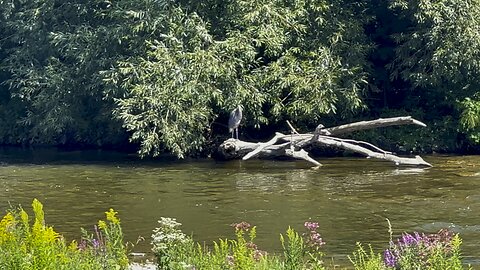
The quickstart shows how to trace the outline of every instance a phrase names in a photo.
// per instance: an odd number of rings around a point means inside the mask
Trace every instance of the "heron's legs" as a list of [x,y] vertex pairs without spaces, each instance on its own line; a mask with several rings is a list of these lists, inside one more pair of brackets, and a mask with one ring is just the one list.
[[236,133],[236,138],[238,141],[239,136],[238,138],[238,128],[235,129]]
[[232,130],[231,135],[232,140],[234,137],[234,130]]

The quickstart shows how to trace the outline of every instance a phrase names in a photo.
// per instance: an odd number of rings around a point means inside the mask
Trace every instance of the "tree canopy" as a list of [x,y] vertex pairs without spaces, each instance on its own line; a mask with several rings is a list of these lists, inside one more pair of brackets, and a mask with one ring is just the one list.
[[[301,126],[315,126],[320,122],[335,122],[375,116],[390,115],[403,110],[419,118],[428,114],[426,122],[434,124],[430,132],[446,139],[430,151],[457,151],[466,147],[470,149],[480,142],[480,101],[479,86],[480,36],[479,29],[480,1],[417,1],[395,0],[388,6],[382,1],[322,0],[226,0],[191,1],[185,0],[77,0],[71,1],[49,0],[0,0],[0,144],[33,144],[106,146],[125,145],[128,140],[137,145],[141,157],[169,152],[179,157],[198,154],[218,136],[229,136],[224,124],[230,111],[239,104],[244,105],[245,125],[250,132],[256,128],[268,129],[289,119]],[[457,134],[452,146],[446,133],[453,131]]]

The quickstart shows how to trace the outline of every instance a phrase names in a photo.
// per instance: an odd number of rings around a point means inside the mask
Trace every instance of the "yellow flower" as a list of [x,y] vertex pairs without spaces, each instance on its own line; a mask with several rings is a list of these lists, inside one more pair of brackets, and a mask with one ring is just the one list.
[[68,247],[69,250],[74,252],[78,251],[78,243],[74,240],[73,240]]
[[13,236],[11,232],[11,227],[14,226],[15,222],[15,218],[14,217],[11,213],[7,213],[2,219],[0,222],[0,244],[11,241]]
[[103,230],[106,230],[107,226],[108,225],[104,222],[106,221],[100,220],[98,222],[98,227]]
[[118,212],[115,212],[111,207],[108,212],[104,212],[106,213],[106,219],[114,224],[119,224],[120,222],[119,218],[116,217],[116,214],[118,214]]
[[13,223],[15,219],[13,215],[9,212],[4,216],[0,222],[0,228],[2,228],[6,229]]

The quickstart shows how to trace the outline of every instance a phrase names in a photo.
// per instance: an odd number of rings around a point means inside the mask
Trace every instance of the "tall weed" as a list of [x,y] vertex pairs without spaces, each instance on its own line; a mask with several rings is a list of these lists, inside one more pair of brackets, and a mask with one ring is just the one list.
[[85,237],[78,243],[74,241],[68,244],[65,239],[50,226],[45,224],[43,206],[38,200],[34,199],[32,205],[34,215],[32,224],[27,212],[20,207],[9,211],[0,221],[0,269],[21,270],[53,269],[57,270],[84,269],[127,269],[128,263],[125,247],[123,243],[123,236],[120,225],[120,221],[113,210],[106,212],[108,221],[99,221],[99,226],[94,237],[85,232]]

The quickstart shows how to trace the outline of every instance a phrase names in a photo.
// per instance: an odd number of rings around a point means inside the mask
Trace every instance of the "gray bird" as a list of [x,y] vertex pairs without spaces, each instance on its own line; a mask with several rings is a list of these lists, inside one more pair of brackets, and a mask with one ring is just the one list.
[[236,138],[238,141],[238,128],[242,119],[242,106],[240,105],[238,105],[236,109],[233,110],[230,114],[228,125],[229,131],[232,135],[232,138],[234,138],[234,134],[233,133],[235,129],[236,134]]

